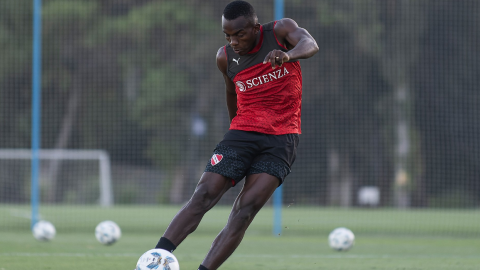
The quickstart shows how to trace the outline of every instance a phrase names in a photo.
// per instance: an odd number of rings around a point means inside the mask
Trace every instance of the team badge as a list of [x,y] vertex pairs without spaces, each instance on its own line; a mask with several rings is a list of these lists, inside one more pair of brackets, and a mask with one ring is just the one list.
[[239,89],[239,91],[244,92],[246,89],[246,87],[244,83],[240,81],[237,81],[236,84]]
[[211,159],[211,165],[214,166],[220,162],[221,162],[222,158],[223,160],[223,155],[219,154],[213,154],[212,158]]

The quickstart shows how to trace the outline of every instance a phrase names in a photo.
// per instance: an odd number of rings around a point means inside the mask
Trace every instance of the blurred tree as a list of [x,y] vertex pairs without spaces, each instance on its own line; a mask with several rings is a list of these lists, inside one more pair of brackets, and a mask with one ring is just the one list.
[[[212,90],[209,86],[212,74],[209,69],[203,68],[204,64],[210,62],[214,65],[214,58],[217,47],[208,52],[212,31],[215,27],[210,21],[205,19],[203,11],[208,9],[196,1],[186,1],[180,6],[177,1],[146,2],[142,5],[139,5],[120,16],[112,16],[102,22],[87,40],[93,46],[100,44],[111,47],[117,51],[117,58],[124,75],[125,94],[130,104],[129,108],[130,119],[139,124],[142,129],[148,131],[148,136],[144,150],[145,157],[164,170],[170,172],[162,198],[166,200],[170,195],[174,203],[182,202],[190,192],[184,191],[193,189],[199,172],[198,163],[204,163],[206,159],[199,159],[198,142],[194,142],[195,138],[191,131],[191,124],[194,113],[207,114],[211,104],[208,100]],[[170,186],[174,192],[169,192]]]
[[[176,160],[183,160],[177,153],[185,152],[190,128],[166,128],[188,123],[193,110],[197,109],[195,97],[191,95],[196,86],[203,85],[210,77],[201,66],[205,59],[202,42],[208,41],[208,30],[213,28],[209,22],[202,19],[197,11],[207,9],[195,1],[190,1],[191,5],[185,8],[176,1],[116,1],[50,0],[43,3],[43,59],[42,128],[42,148],[102,148],[114,154],[112,159],[130,163],[156,164],[163,169],[173,171],[172,164],[176,164],[172,154],[177,156]],[[0,83],[8,85],[12,91],[0,91],[1,98],[20,94],[19,90],[11,88],[15,81],[22,82],[25,88],[24,108],[2,108],[0,113],[22,119],[25,141],[18,143],[16,147],[28,147],[30,138],[29,130],[30,84],[24,77],[30,77],[31,33],[31,15],[30,2],[26,1],[21,5],[15,5],[16,1],[2,1],[2,12],[6,13],[2,18],[0,26],[0,39],[5,48],[6,60],[0,66],[1,74]],[[50,201],[62,201],[57,183],[61,164],[59,159],[50,163],[49,175],[50,187],[48,197]],[[18,134],[19,130],[9,120],[0,122],[6,127],[1,132],[12,130],[12,134]],[[4,145],[14,148],[15,142],[1,140]],[[175,105],[181,110],[166,110],[167,106]],[[165,152],[157,149],[170,149],[176,145],[175,151]],[[16,96],[12,103],[20,105],[19,100]],[[22,136],[9,136],[18,141]],[[9,37],[24,38],[20,41]]]
[[5,148],[25,147],[30,144],[30,131],[29,126],[30,122],[31,90],[31,51],[32,37],[31,33],[32,25],[32,7],[29,5],[30,1],[26,0],[15,1],[15,0],[0,1],[0,100],[3,104],[0,107],[0,147]]
[[300,155],[298,162],[304,164],[305,175],[315,175],[317,179],[313,187],[309,178],[297,179],[301,184],[295,188],[302,190],[305,198],[312,198],[312,202],[346,206],[356,204],[356,195],[359,188],[366,185],[380,186],[382,195],[382,204],[388,203],[393,161],[389,153],[390,144],[384,130],[391,122],[385,115],[389,108],[382,105],[391,93],[391,85],[382,73],[381,68],[379,49],[384,28],[380,17],[381,11],[374,1],[296,1],[288,9],[287,16],[295,17],[299,25],[308,29],[317,40],[320,51],[313,61],[306,61],[302,64],[305,74],[310,69],[317,70],[317,74],[311,74],[304,82],[304,100],[302,108],[303,125],[307,127],[303,130],[302,141],[300,148],[315,145],[317,149]]
[[478,206],[480,202],[480,183],[478,179],[480,172],[480,136],[480,94],[478,87],[480,80],[480,54],[479,50],[480,36],[478,29],[480,22],[478,15],[480,11],[480,2],[467,0],[463,1],[430,1],[427,19],[428,27],[420,42],[421,53],[418,62],[412,72],[415,81],[415,120],[420,133],[422,152],[421,158],[423,167],[422,174],[424,181],[421,191],[416,197],[419,205],[425,206],[452,207],[469,207]]
[[[24,0],[6,0],[0,2],[0,117],[0,148],[8,148],[29,147],[31,139],[30,133],[31,103],[31,51],[32,37],[31,33],[32,15],[32,7],[28,4],[32,1]],[[23,202],[28,197],[24,189],[25,183],[28,179],[28,171],[10,170],[14,165],[18,164],[17,161],[3,161],[0,170],[5,173],[0,177],[0,202]]]
[[[414,206],[436,205],[451,194],[465,194],[465,198],[451,203],[465,207],[472,197],[479,203],[480,185],[477,181],[480,139],[476,135],[480,131],[478,81],[478,13],[480,4],[472,0],[453,1],[373,0],[292,0],[286,2],[286,17],[291,17],[315,37],[321,50],[314,58],[302,62],[304,77],[301,152],[286,185],[286,201],[303,201],[307,203],[353,205],[360,186],[375,185],[381,188],[381,205]],[[215,65],[215,53],[226,43],[221,28],[221,14],[226,2],[218,0],[162,0],[45,0],[43,15],[42,148],[101,148],[107,150],[115,163],[155,166],[168,174],[160,200],[180,203],[188,198],[214,147],[228,128],[223,80]],[[0,148],[30,148],[32,5],[30,0],[1,0],[0,6]],[[0,201],[10,191],[21,199],[27,176],[8,173],[13,176],[0,180]],[[273,19],[273,1],[252,0],[262,24]],[[58,176],[62,164],[53,162],[50,168],[50,184],[59,186],[64,179]],[[50,189],[50,201],[64,200],[58,189]]]

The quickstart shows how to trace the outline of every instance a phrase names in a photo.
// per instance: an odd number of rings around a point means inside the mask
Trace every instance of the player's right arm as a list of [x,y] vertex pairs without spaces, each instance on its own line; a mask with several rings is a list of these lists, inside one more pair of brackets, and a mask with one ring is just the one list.
[[216,60],[218,69],[222,72],[224,78],[226,89],[226,100],[230,121],[231,122],[237,113],[237,95],[235,89],[236,89],[235,85],[232,80],[228,77],[227,72],[228,65],[227,58],[225,52],[224,47],[221,47],[217,53]]

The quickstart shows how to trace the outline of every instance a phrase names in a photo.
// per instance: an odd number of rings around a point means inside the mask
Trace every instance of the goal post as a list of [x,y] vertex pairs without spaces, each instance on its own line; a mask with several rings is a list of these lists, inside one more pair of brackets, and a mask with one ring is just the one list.
[[[114,201],[111,180],[110,158],[107,152],[103,150],[83,150],[61,149],[42,149],[38,151],[38,160],[98,160],[99,164],[99,197],[98,201],[100,206],[105,207],[113,206]],[[7,160],[28,160],[32,159],[32,149],[0,149],[0,159]]]

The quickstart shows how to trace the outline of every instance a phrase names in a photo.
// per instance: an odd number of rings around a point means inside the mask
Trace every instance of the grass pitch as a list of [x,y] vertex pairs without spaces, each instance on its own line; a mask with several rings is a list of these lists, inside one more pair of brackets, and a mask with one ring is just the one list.
[[[229,270],[259,269],[263,270],[318,269],[356,269],[360,270],[385,269],[405,270],[432,269],[458,270],[480,269],[480,243],[478,221],[479,211],[433,211],[429,210],[413,211],[379,210],[345,210],[318,208],[288,207],[283,213],[283,230],[280,236],[273,236],[271,231],[272,209],[267,207],[261,211],[247,232],[246,237],[237,250],[220,269]],[[41,207],[41,214],[57,227],[57,235],[52,242],[37,242],[29,231],[29,220],[21,217],[29,207],[2,205],[0,209],[0,270],[27,269],[86,269],[90,270],[119,269],[132,270],[141,254],[155,245],[179,206],[158,206],[116,207],[109,209],[93,207]],[[216,207],[206,215],[201,225],[175,252],[182,270],[197,269],[216,235],[225,223],[229,212],[229,207]],[[356,236],[355,246],[349,252],[335,252],[328,247],[327,238],[329,231],[338,226],[350,227]],[[97,242],[94,235],[94,229],[98,222],[107,219],[115,220],[122,229],[122,238],[112,246],[104,246]]]

